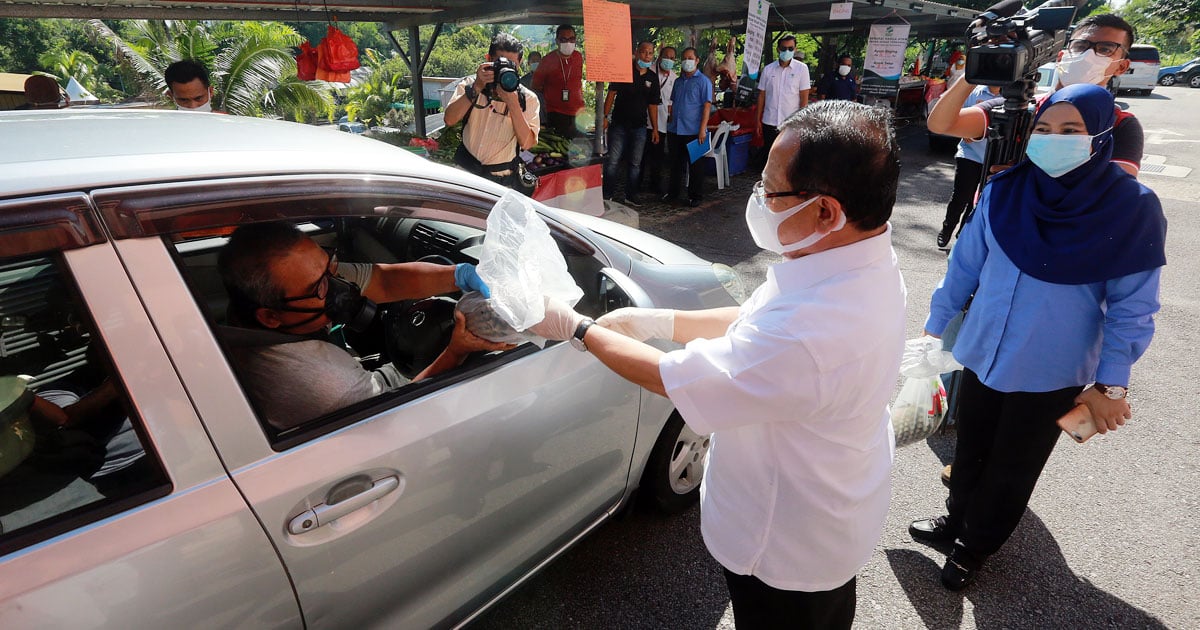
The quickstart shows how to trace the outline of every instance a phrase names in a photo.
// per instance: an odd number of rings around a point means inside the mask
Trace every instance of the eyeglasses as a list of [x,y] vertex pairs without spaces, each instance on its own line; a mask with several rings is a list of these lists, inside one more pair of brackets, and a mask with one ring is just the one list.
[[1103,57],[1111,57],[1119,50],[1125,47],[1121,44],[1109,41],[1098,41],[1094,42],[1086,39],[1073,39],[1068,41],[1066,49],[1073,54],[1082,54],[1090,49],[1094,49],[1097,55]]
[[767,199],[792,196],[799,197],[803,197],[812,194],[820,194],[833,197],[827,193],[810,191],[797,190],[773,192],[766,192],[764,182],[760,180],[752,187],[752,194],[755,200],[760,206],[765,207]]
[[336,251],[334,248],[321,247],[328,257],[328,261],[325,270],[311,288],[310,293],[306,295],[293,297],[286,297],[281,300],[283,304],[316,298],[314,299],[324,300],[328,293],[329,283],[329,278],[337,273],[338,261]]
[[568,38],[558,38],[557,41],[561,43],[574,43],[578,40],[575,36]]
[[794,51],[796,50],[795,46],[790,46],[792,47],[781,47],[780,50],[783,51]]

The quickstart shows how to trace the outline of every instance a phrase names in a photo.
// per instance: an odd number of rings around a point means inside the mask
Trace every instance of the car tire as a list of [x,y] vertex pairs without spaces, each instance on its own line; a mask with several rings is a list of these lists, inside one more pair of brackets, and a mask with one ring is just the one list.
[[649,457],[640,485],[639,500],[647,507],[666,514],[675,514],[685,511],[698,501],[700,486],[706,465],[711,436],[697,434],[685,423],[681,415],[676,410],[671,415],[659,436]]
[[1189,76],[1187,79],[1189,87],[1194,88],[1200,88],[1200,73],[1196,73]]
[[1159,79],[1158,83],[1163,86],[1173,86],[1176,82],[1176,77],[1172,74],[1167,74]]

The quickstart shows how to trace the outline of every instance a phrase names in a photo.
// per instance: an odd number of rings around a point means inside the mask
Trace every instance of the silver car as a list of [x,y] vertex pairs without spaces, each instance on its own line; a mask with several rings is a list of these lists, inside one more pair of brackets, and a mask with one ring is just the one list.
[[[227,356],[232,343],[224,313],[229,302],[216,268],[217,254],[236,225],[269,220],[289,220],[345,260],[469,262],[484,238],[487,213],[505,189],[374,140],[317,127],[212,114],[64,110],[0,115],[0,384],[0,463],[0,616],[6,627],[440,627],[464,624],[637,497],[672,512],[695,502],[709,441],[689,430],[668,402],[613,375],[594,358],[563,343],[484,354],[453,370],[282,431],[262,421]],[[626,304],[690,309],[735,305],[740,283],[732,271],[632,228],[538,205],[584,296],[577,308],[593,317]],[[382,307],[376,332],[345,340],[365,367],[388,360],[411,369],[443,342],[453,295]]]

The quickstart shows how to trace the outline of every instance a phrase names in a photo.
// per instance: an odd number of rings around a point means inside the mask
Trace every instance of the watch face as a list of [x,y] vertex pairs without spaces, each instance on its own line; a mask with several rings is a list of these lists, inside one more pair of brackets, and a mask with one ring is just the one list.
[[573,337],[568,340],[571,346],[580,351],[584,352],[588,351],[587,350],[586,344],[580,339]]
[[1110,386],[1105,389],[1104,393],[1109,399],[1117,400],[1125,398],[1126,394],[1126,388],[1115,386]]

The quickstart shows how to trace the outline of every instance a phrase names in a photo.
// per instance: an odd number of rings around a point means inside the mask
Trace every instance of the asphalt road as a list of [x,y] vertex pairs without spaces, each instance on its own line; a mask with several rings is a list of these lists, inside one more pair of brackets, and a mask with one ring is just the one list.
[[[1120,431],[1080,444],[1061,438],[1019,527],[1005,547],[989,561],[977,584],[958,594],[945,591],[936,580],[943,554],[912,541],[905,530],[909,520],[940,514],[946,493],[936,477],[953,452],[952,434],[897,450],[893,478],[893,498],[885,532],[871,561],[859,574],[856,628],[1200,628],[1200,431],[1197,427],[1200,396],[1200,254],[1200,89],[1159,87],[1150,97],[1121,96],[1118,101],[1136,114],[1146,130],[1146,163],[1183,168],[1145,169],[1140,179],[1158,193],[1169,221],[1168,252],[1155,340],[1132,374],[1131,392],[1134,420]],[[699,511],[695,509],[671,519],[638,512],[603,527],[477,621],[476,628],[733,628],[732,614],[719,566],[707,555],[699,534]],[[945,256],[933,246],[953,176],[952,156],[929,151],[922,127],[901,127],[903,162],[899,197],[892,220],[894,243],[909,291],[909,333],[919,335],[932,289],[945,270]],[[755,175],[742,174],[724,191],[711,193],[703,208],[644,207],[640,227],[738,269],[751,288],[763,280],[765,266],[778,259],[755,248],[743,224],[744,204]],[[1147,172],[1175,172],[1193,169],[1185,178]]]

